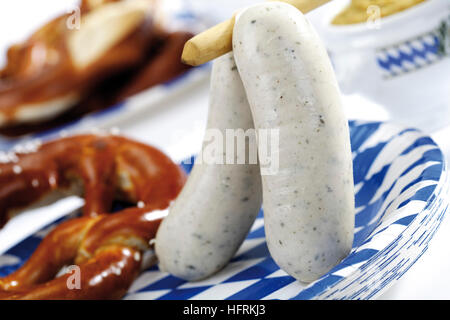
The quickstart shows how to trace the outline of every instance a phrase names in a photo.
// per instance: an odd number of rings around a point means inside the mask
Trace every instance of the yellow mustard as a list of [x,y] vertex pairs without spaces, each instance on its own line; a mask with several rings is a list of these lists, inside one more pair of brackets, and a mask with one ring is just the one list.
[[333,19],[332,24],[337,25],[343,25],[360,23],[368,21],[370,19],[374,19],[379,14],[379,18],[388,16],[402,11],[420,3],[426,0],[352,0],[349,6],[347,7]]

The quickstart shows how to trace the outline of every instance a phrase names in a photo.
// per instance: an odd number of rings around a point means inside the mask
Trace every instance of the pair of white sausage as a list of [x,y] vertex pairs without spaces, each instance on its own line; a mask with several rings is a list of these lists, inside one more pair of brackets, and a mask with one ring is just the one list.
[[[253,118],[256,129],[279,129],[279,168],[275,174],[262,176],[262,182],[265,230],[269,250],[276,263],[285,271],[300,281],[309,282],[317,279],[341,261],[352,247],[354,222],[354,197],[351,155],[348,126],[341,104],[339,89],[327,54],[318,36],[300,11],[285,3],[271,2],[250,7],[238,15],[233,34],[233,54],[239,74],[234,69],[231,53],[217,60],[213,68],[209,127],[232,128],[238,126],[251,127]],[[256,168],[248,165],[214,166],[195,166],[193,174],[159,229],[156,240],[156,251],[163,269],[182,278],[196,280],[209,276],[225,265],[239,247],[256,215],[260,198],[259,175],[254,173]],[[243,191],[251,188],[253,197],[245,203],[238,200],[250,196]],[[224,188],[223,174],[235,178]],[[253,115],[249,115],[245,92]],[[245,118],[247,126],[237,121]],[[222,232],[226,226],[228,236]]]
[[[169,211],[169,215],[164,219],[158,230],[155,246],[161,269],[166,270],[172,274],[188,280],[198,280],[213,274],[225,266],[235,253],[245,238],[261,207],[262,197],[260,169],[258,164],[236,164],[238,153],[234,154],[233,164],[227,164],[226,152],[217,157],[223,164],[210,163],[209,155],[202,152],[203,162],[196,161],[186,184]],[[255,128],[245,92],[231,53],[217,59],[213,65],[210,90],[210,101],[207,130],[219,130],[222,136],[226,138],[226,129],[241,129],[245,131]],[[203,143],[203,152],[211,142],[207,135]],[[226,141],[220,141],[224,146]]]

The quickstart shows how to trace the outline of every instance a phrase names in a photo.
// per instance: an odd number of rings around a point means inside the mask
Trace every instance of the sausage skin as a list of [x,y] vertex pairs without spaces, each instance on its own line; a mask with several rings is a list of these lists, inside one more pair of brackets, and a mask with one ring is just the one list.
[[[253,165],[247,161],[240,165],[237,160],[238,152],[234,152],[232,164],[226,164],[227,149],[218,155],[219,163],[208,161],[196,162],[185,186],[169,210],[169,214],[163,221],[157,233],[155,247],[161,269],[181,278],[192,281],[203,279],[217,272],[227,264],[244,240],[260,209],[262,200],[261,179],[257,160]],[[216,130],[225,138],[227,129],[236,129],[246,131],[254,128],[251,112],[234,60],[233,55],[230,53],[214,61],[210,89],[210,102],[207,129],[203,145],[204,152],[209,148],[211,141],[210,133]],[[250,148],[246,143],[245,148]]]

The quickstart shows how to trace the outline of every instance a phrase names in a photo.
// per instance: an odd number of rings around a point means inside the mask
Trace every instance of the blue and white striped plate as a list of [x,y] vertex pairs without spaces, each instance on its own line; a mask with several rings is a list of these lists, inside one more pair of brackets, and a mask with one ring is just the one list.
[[[396,281],[421,257],[439,226],[449,205],[449,194],[450,184],[442,152],[432,139],[417,130],[379,122],[361,122],[351,121],[350,126],[353,157],[356,204],[355,226],[355,239],[352,252],[347,258],[320,279],[308,285],[297,282],[277,266],[270,256],[265,242],[262,210],[247,238],[229,265],[213,277],[199,282],[188,282],[162,272],[155,266],[144,271],[132,285],[125,299],[368,299],[376,297]],[[0,276],[4,276],[16,269],[30,256],[42,238],[53,226],[49,226],[10,249],[0,259]],[[192,165],[182,164],[188,172]]]

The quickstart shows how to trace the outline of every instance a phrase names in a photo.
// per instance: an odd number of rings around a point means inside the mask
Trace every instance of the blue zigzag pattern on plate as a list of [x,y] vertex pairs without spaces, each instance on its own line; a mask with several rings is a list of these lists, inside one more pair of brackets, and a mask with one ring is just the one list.
[[[354,246],[350,255],[323,277],[310,285],[300,283],[280,269],[270,256],[265,240],[262,209],[246,240],[228,266],[211,278],[191,283],[159,271],[156,265],[145,270],[132,285],[125,299],[367,299],[375,297],[405,273],[426,250],[429,242],[438,228],[448,207],[449,181],[442,154],[434,142],[417,130],[398,127],[387,123],[350,121],[350,131],[354,164],[355,197],[356,203]],[[27,238],[0,257],[0,277],[8,274],[16,269],[28,258],[45,234],[60,220],[43,230]],[[188,173],[192,169],[193,158],[181,164]]]
[[420,69],[437,61],[440,57],[439,49],[440,45],[440,39],[435,31],[434,31],[422,36],[391,47],[379,49],[376,58],[378,64],[383,71],[384,77],[394,77],[409,72]]

